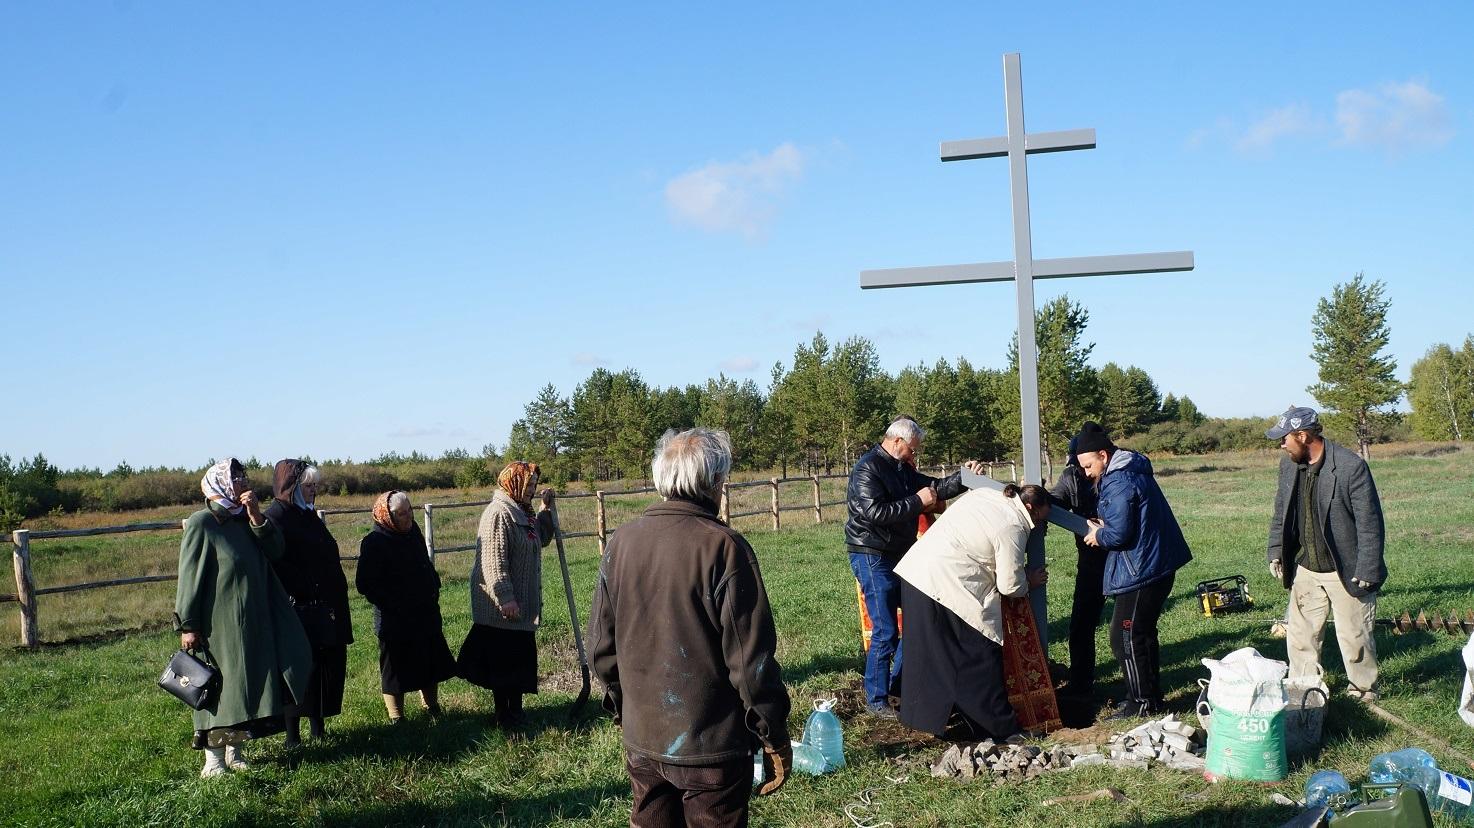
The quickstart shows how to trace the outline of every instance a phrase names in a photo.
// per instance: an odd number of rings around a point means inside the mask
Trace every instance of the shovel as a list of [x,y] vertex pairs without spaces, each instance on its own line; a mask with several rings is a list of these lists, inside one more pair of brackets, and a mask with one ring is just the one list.
[[549,506],[552,516],[554,535],[568,606],[570,621],[579,659],[582,677],[582,687],[570,712],[570,718],[576,718],[580,710],[589,698],[591,691],[591,677],[586,653],[582,639],[581,629],[568,567],[562,532],[557,510],[556,499]]

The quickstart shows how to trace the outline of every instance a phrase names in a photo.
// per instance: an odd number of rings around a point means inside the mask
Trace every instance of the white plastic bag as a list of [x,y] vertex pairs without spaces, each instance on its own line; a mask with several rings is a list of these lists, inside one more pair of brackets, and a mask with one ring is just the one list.
[[1471,635],[1470,640],[1463,649],[1462,653],[1466,671],[1458,711],[1460,718],[1467,724],[1474,728],[1474,635]]

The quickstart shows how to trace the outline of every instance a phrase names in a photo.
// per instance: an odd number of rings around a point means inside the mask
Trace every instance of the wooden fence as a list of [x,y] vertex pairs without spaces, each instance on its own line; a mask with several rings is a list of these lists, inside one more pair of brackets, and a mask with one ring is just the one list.
[[[0,604],[14,602],[19,604],[21,616],[20,642],[23,647],[36,648],[40,643],[37,596],[136,584],[177,580],[177,574],[150,575],[38,588],[35,583],[31,565],[31,543],[37,540],[152,531],[182,530],[184,521],[166,521],[80,529],[56,530],[15,530],[12,534],[12,561],[17,593],[0,595]],[[797,511],[812,512],[813,523],[823,523],[825,507],[844,506],[845,499],[822,501],[821,480],[847,478],[848,474],[830,474],[728,483],[723,486],[719,512],[720,519],[726,523],[739,518],[768,515],[772,531],[782,528],[782,513]],[[608,527],[606,498],[655,494],[655,488],[648,488],[558,495],[560,501],[590,498],[595,500],[594,531],[560,532],[564,539],[596,537],[600,556],[615,528]],[[476,543],[437,547],[435,541],[435,515],[437,511],[485,506],[490,500],[422,505],[426,552],[433,564],[436,555],[475,550]],[[764,508],[733,513],[731,509],[731,490],[766,487],[770,490],[769,504]],[[802,505],[783,505],[779,496],[782,485],[806,485],[812,486],[812,498]],[[318,516],[326,523],[331,516],[371,514],[371,508],[318,510]],[[1017,481],[1017,466],[1012,460],[985,464],[991,477],[995,466],[1008,466],[1013,479]],[[949,466],[934,467],[945,476]],[[358,555],[340,557],[344,561],[355,561]]]

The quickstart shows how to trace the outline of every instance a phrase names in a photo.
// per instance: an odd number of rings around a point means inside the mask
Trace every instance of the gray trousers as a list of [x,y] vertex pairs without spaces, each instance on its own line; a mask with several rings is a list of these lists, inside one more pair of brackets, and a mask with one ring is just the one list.
[[1348,593],[1336,572],[1320,573],[1300,568],[1294,574],[1287,616],[1287,645],[1291,676],[1316,675],[1320,670],[1320,656],[1328,615],[1334,617],[1336,635],[1349,683],[1355,690],[1376,690],[1379,674],[1373,631],[1376,615],[1377,594],[1373,593],[1361,599]]

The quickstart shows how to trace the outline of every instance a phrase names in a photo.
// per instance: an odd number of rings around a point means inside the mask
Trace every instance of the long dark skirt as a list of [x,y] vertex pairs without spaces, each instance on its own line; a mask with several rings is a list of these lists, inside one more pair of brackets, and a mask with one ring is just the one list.
[[397,695],[434,686],[456,675],[455,660],[442,633],[438,630],[416,637],[389,640],[379,637],[381,686],[382,693]]
[[346,675],[346,645],[313,648],[313,668],[310,676],[305,698],[299,703],[285,705],[285,715],[289,717],[331,717],[341,713]]
[[1001,647],[946,608],[903,581],[902,588],[906,654],[903,666],[901,721],[912,728],[942,736],[955,709],[979,737],[1005,738],[1019,731],[1017,719],[1007,697]]
[[529,630],[513,630],[474,623],[461,648],[457,664],[458,674],[469,682],[488,689],[527,693],[537,693],[537,653],[534,632]]

